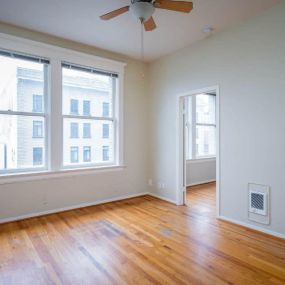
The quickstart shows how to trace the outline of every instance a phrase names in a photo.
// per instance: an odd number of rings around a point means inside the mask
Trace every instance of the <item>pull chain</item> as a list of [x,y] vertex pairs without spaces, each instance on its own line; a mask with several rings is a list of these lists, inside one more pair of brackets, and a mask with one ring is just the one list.
[[141,60],[144,61],[144,26],[143,21],[144,23],[143,19],[140,19],[141,23]]

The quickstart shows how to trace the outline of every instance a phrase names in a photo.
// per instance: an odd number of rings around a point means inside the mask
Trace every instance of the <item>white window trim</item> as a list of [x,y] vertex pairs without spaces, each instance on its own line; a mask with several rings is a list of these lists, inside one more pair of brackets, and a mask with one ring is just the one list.
[[[196,126],[212,126],[216,128],[217,124],[199,123],[197,123],[196,118],[196,96],[200,94],[192,94],[194,95],[190,95],[192,102],[191,107],[192,105],[191,115],[192,113],[192,119],[191,117],[192,124],[187,121],[187,127],[188,131],[186,143],[187,147],[187,153],[192,152],[191,159],[190,157],[189,159],[187,154],[186,162],[198,162],[214,160],[216,159],[216,155],[206,155],[197,157],[196,152]],[[192,143],[192,147],[190,150],[189,143],[189,135],[190,131],[192,133],[191,137]],[[190,104],[186,104],[186,108],[185,110],[188,118],[189,111],[188,109],[189,105]],[[189,125],[191,129],[189,131]]]
[[[46,149],[46,169],[27,169],[6,173],[0,176],[0,184],[6,183],[18,181],[18,178],[32,180],[33,176],[37,179],[43,175],[46,177],[63,176],[64,172],[69,176],[70,172],[76,172],[77,174],[88,173],[108,168],[109,170],[120,168],[124,168],[123,139],[123,104],[124,82],[124,75],[125,63],[88,54],[47,44],[0,33],[0,48],[12,51],[46,58],[50,60],[50,67],[48,71],[49,82],[48,89],[49,96],[47,96],[45,104],[46,108],[46,138],[47,142]],[[109,165],[90,165],[81,167],[62,169],[63,157],[63,143],[62,97],[62,62],[71,62],[74,64],[93,67],[100,70],[108,71],[119,74],[117,82],[119,87],[115,101],[113,105],[114,109],[116,127],[116,133],[114,136],[116,150],[115,155],[115,164]]]

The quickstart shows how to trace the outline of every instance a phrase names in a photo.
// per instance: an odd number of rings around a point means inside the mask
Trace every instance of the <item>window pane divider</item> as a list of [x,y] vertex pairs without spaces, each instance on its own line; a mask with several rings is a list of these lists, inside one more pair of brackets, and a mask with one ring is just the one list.
[[5,115],[10,115],[25,116],[33,116],[42,117],[46,117],[46,114],[45,113],[29,112],[12,111],[0,111],[0,114]]
[[104,117],[88,116],[72,115],[63,115],[63,118],[79,119],[94,120],[99,120],[112,121],[113,123],[114,119],[115,118],[110,117],[112,118],[108,117]]

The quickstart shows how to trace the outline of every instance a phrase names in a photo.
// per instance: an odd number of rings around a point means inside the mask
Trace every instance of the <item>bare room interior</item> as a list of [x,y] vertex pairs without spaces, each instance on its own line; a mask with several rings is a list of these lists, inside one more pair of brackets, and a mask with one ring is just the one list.
[[285,180],[284,171],[285,79],[285,4],[283,0],[104,0],[49,0],[0,0],[0,285],[26,285],[65,284],[77,285],[142,284],[215,284],[285,285]]

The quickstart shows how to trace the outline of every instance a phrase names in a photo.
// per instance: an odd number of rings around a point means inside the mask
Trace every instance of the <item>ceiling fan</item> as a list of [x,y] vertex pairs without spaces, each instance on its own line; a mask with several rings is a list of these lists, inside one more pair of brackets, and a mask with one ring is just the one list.
[[170,10],[180,12],[189,13],[193,8],[193,2],[182,1],[162,0],[131,0],[131,4],[118,9],[108,13],[99,17],[103,20],[109,20],[126,12],[130,11],[136,18],[140,20],[144,27],[146,31],[151,31],[155,29],[156,25],[152,16],[156,8]]

